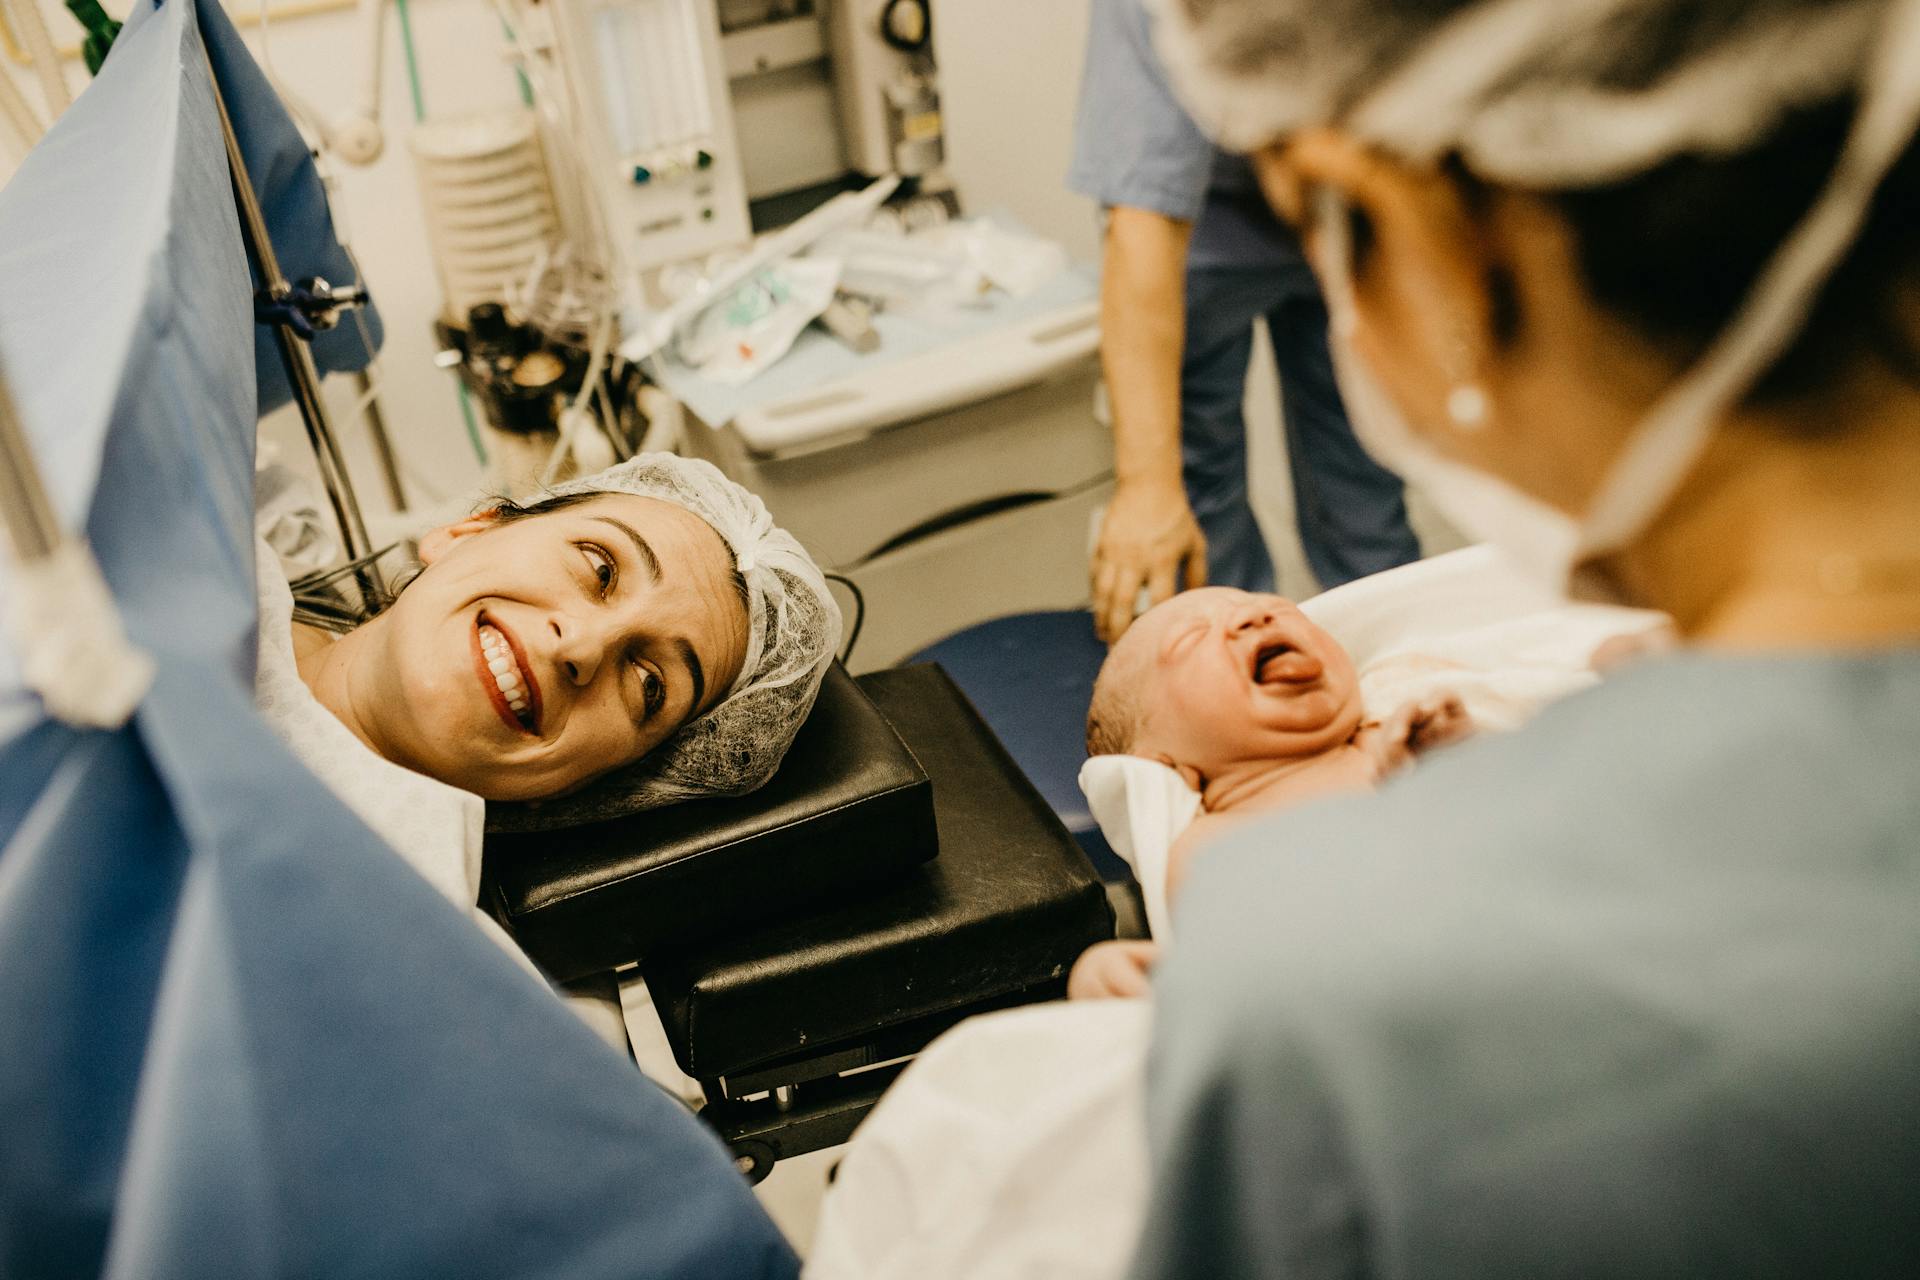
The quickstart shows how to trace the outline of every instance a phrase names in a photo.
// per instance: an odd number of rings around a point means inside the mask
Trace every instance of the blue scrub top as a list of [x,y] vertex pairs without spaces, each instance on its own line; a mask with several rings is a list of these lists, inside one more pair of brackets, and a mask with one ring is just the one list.
[[1134,1276],[1906,1275],[1920,1249],[1920,650],[1877,654],[1674,658],[1646,664],[1551,709],[1520,733],[1466,743],[1382,790],[1265,819],[1199,856],[1177,909],[1180,941],[1158,973],[1148,1115],[1156,1185]]
[[1247,159],[1212,146],[1176,100],[1152,44],[1152,21],[1138,0],[1093,0],[1068,187],[1105,205],[1139,208],[1195,223],[1188,261],[1191,268],[1292,266],[1302,261],[1296,236],[1269,210]]

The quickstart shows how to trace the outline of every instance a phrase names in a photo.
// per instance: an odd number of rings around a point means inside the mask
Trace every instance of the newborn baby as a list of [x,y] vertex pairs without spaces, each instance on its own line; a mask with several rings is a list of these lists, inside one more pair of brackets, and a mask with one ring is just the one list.
[[[1171,848],[1167,896],[1175,895],[1193,853],[1238,820],[1334,792],[1368,789],[1422,752],[1467,735],[1471,723],[1459,698],[1442,692],[1403,704],[1381,721],[1364,717],[1355,665],[1340,644],[1282,597],[1208,587],[1177,595],[1140,617],[1110,652],[1096,682],[1086,730],[1089,755],[1132,754],[1172,767],[1200,796],[1201,812]],[[1084,953],[1069,978],[1069,995],[1077,997],[1143,994],[1154,948],[1152,943],[1110,941]]]

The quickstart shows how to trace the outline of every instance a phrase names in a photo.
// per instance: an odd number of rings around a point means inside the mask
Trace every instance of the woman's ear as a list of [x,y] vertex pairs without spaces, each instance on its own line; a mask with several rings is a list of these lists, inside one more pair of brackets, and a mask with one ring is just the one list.
[[[1310,194],[1329,191],[1347,213],[1354,327],[1350,339],[1409,422],[1424,433],[1447,436],[1462,390],[1474,390],[1482,403],[1496,394],[1515,321],[1500,229],[1492,224],[1471,180],[1459,172],[1403,161],[1335,129],[1309,130],[1254,158],[1270,200],[1311,210]],[[1316,228],[1305,226],[1310,254]]]
[[418,543],[418,555],[422,566],[433,564],[461,539],[497,526],[500,510],[496,508],[476,513],[467,519],[431,530],[421,536]]

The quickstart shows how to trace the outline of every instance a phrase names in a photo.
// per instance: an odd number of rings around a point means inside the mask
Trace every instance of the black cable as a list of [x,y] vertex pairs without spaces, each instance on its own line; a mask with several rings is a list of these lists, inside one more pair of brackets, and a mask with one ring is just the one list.
[[315,571],[292,581],[289,586],[296,596],[313,591],[320,587],[326,586],[370,565],[399,546],[399,542],[394,542],[329,570]]
[[346,634],[365,620],[358,612],[319,597],[303,596],[295,598],[290,620],[337,634]]
[[829,580],[842,584],[849,590],[854,599],[855,609],[854,620],[839,659],[843,665],[848,662],[860,635],[864,623],[865,609],[864,595],[859,587],[851,578],[835,573],[827,572],[823,575]]

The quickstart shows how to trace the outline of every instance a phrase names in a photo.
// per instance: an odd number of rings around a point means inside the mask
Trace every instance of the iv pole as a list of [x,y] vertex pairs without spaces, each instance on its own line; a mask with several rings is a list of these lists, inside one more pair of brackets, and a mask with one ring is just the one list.
[[[371,555],[372,547],[361,511],[321,395],[319,376],[310,351],[284,315],[273,322],[277,345],[339,526],[349,561],[359,561]],[[225,142],[243,240],[259,274],[261,290],[272,303],[285,303],[294,293],[278,262],[210,57],[203,47],[203,54]],[[381,601],[384,592],[377,567],[369,562],[355,572],[367,603]]]

